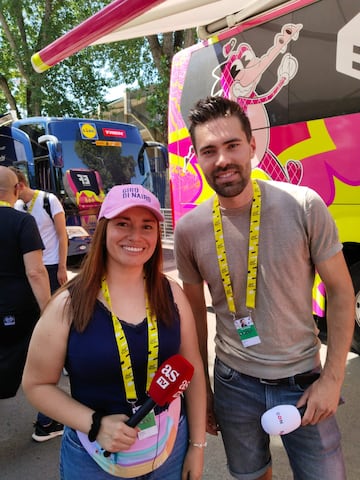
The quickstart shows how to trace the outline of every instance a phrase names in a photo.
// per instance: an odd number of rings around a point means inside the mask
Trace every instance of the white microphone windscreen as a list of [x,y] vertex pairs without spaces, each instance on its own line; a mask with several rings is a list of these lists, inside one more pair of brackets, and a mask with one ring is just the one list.
[[299,427],[301,423],[301,416],[299,410],[295,406],[291,405],[278,405],[264,412],[261,418],[261,423],[262,427],[268,434],[273,435],[281,435],[289,433],[293,431]]

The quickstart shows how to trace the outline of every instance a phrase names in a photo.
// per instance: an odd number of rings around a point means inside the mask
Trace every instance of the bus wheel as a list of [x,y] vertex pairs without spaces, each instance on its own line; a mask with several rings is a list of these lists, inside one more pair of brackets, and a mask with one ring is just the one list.
[[356,303],[355,304],[355,328],[353,340],[352,345],[352,350],[360,355],[360,261],[350,267],[350,272],[355,292]]

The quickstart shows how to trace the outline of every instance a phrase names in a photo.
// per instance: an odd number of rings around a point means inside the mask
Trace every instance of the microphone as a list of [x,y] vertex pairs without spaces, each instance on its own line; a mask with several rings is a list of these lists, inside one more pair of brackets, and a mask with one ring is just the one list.
[[299,409],[293,405],[288,405],[278,405],[268,410],[262,415],[261,420],[261,425],[265,432],[271,435],[283,435],[289,433],[293,431],[299,427],[301,423],[301,418],[304,413],[306,406],[302,407]]
[[139,424],[142,419],[153,409],[155,405],[163,406],[176,398],[186,390],[194,373],[194,367],[183,357],[179,354],[175,354],[164,362],[163,362],[156,372],[150,386],[148,393],[149,397],[145,402],[126,422],[127,426],[134,427]]
[[[179,354],[172,356],[162,363],[156,372],[151,382],[148,393],[149,397],[139,409],[125,422],[128,426],[133,427],[139,424],[156,405],[163,406],[171,402],[182,394],[188,387],[194,372],[194,366]],[[104,451],[104,456],[107,457],[111,455],[109,451]]]

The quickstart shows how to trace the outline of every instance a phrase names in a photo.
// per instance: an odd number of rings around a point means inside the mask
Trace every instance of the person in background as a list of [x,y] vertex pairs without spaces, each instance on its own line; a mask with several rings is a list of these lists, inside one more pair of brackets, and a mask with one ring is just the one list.
[[50,297],[50,289],[48,275],[42,260],[43,243],[35,221],[32,217],[19,212],[13,208],[18,196],[19,186],[17,176],[8,168],[0,165],[0,315],[0,399],[13,398],[19,389],[20,384],[31,334],[40,314],[40,310],[44,309]]
[[[60,468],[62,480],[81,478],[92,480],[103,480],[115,477],[154,480],[195,480],[201,478],[206,444],[206,395],[205,380],[191,308],[181,288],[162,273],[162,248],[159,222],[163,221],[159,202],[153,194],[139,185],[113,186],[102,204],[90,251],[87,255],[78,274],[56,292],[39,321],[32,337],[23,378],[23,387],[28,400],[37,408],[66,425],[62,441]],[[185,394],[185,404],[180,396],[167,408],[156,407],[144,420],[145,431],[128,426],[125,422],[145,401],[153,373],[166,360],[179,353],[195,367],[194,375]],[[57,386],[64,365],[68,371],[71,388],[71,396]]]
[[[48,193],[49,211],[48,213],[45,207],[45,198],[46,192],[30,188],[27,178],[22,171],[14,167],[8,167],[17,175],[19,186],[19,199],[15,204],[15,208],[20,211],[24,211],[30,213],[35,219],[45,246],[43,253],[43,261],[49,274],[51,293],[53,293],[62,285],[67,281],[67,266],[68,238],[66,228],[64,210],[58,198],[53,193]],[[33,440],[40,442],[44,442],[63,434],[63,425],[46,416],[42,412],[38,412],[32,436]]]
[[[305,187],[284,183],[251,179],[251,163],[256,147],[248,118],[237,103],[223,97],[210,97],[198,102],[190,112],[190,134],[198,162],[210,187],[215,191],[215,195],[181,218],[175,228],[175,257],[183,287],[193,309],[204,365],[207,373],[207,325],[204,281],[208,284],[216,317],[216,357],[214,371],[214,396],[208,378],[208,432],[214,434],[221,431],[231,475],[237,479],[270,480],[272,476],[269,436],[261,427],[260,418],[265,411],[279,404],[289,404],[306,408],[299,429],[281,437],[288,455],[294,478],[310,480],[345,479],[345,469],[338,426],[335,417],[345,372],[346,361],[354,329],[354,291],[334,222],[326,206],[317,193]],[[320,361],[320,341],[312,313],[312,292],[315,270],[320,274],[327,291],[327,353],[323,368]]]
[[16,173],[19,183],[19,199],[15,204],[16,209],[22,211],[26,211],[34,216],[44,243],[45,247],[43,254],[43,260],[49,274],[51,289],[52,294],[62,285],[67,281],[67,268],[68,238],[66,229],[65,214],[62,204],[56,196],[52,193],[48,193],[49,211],[45,209],[45,198],[46,192],[30,188],[28,181],[24,173],[20,170],[13,167],[8,167]]

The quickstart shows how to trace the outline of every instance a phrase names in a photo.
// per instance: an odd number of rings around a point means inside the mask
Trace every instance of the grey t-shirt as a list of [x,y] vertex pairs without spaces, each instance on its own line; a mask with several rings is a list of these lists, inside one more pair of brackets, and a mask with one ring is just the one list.
[[[216,314],[216,354],[225,363],[236,370],[255,377],[272,378],[281,378],[312,369],[319,364],[320,341],[312,313],[312,293],[315,265],[333,256],[342,249],[335,224],[322,200],[317,193],[310,189],[280,182],[258,180],[262,196],[256,300],[256,308],[251,314],[262,343],[248,347],[243,346],[234,325],[233,316],[229,311],[217,261],[212,219],[213,198],[206,201],[180,219],[175,230],[175,256],[181,280],[189,284],[207,283],[212,297],[212,304]],[[236,318],[246,317],[248,313],[246,305],[247,257],[251,203],[238,209],[221,209],[226,252],[236,307]]]

